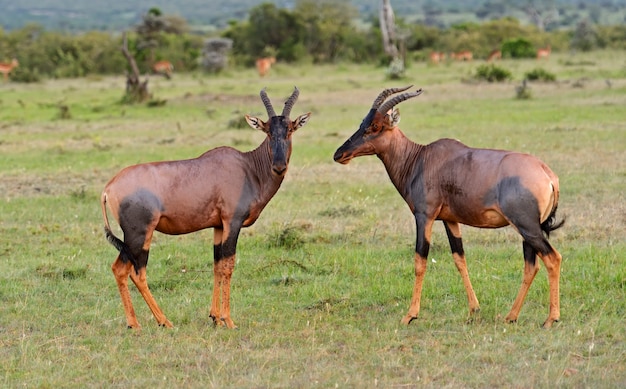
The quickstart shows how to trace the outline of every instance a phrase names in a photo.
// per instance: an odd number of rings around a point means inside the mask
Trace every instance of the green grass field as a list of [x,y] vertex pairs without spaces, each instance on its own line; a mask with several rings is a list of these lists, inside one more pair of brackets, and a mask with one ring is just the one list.
[[[597,52],[592,54],[556,55],[540,63],[534,60],[499,63],[513,73],[514,81],[497,85],[470,81],[478,62],[430,66],[418,63],[409,66],[405,80],[387,81],[384,68],[350,65],[290,67],[280,63],[261,81],[253,69],[234,70],[218,76],[177,75],[170,81],[152,77],[149,85],[156,98],[168,100],[164,107],[120,106],[124,77],[49,81],[34,85],[0,84],[0,387],[287,387],[451,387],[537,387],[612,388],[626,385],[626,55],[622,52]],[[416,142],[428,143],[442,137],[456,138],[471,146],[509,149],[536,154],[561,177],[560,215],[568,220],[550,239],[563,255],[561,282],[561,321],[548,331],[539,327],[548,314],[548,288],[545,268],[537,275],[516,324],[503,323],[521,283],[523,265],[521,238],[510,228],[495,230],[463,229],[470,276],[482,308],[477,320],[467,323],[467,300],[440,222],[435,228],[419,318],[408,327],[399,324],[409,305],[413,282],[414,220],[376,157],[362,157],[345,166],[332,162],[333,151],[356,129],[381,89],[408,84],[424,88],[424,95],[401,104],[403,131]],[[142,331],[129,331],[110,266],[117,252],[103,237],[99,193],[110,178],[126,165],[157,160],[191,158],[222,144],[249,151],[261,142],[264,135],[242,125],[243,114],[267,116],[258,94],[264,86],[277,107],[296,85],[302,91],[291,116],[313,111],[311,121],[294,135],[294,149],[287,178],[256,224],[241,233],[232,288],[232,314],[238,330],[215,329],[208,318],[212,288],[212,231],[179,236],[155,235],[148,270],[149,286],[175,329],[159,328],[134,286],[131,291]],[[557,75],[556,83],[530,83],[532,99],[517,100],[515,90],[526,72],[539,66]],[[70,119],[60,119],[60,106],[67,106]]]

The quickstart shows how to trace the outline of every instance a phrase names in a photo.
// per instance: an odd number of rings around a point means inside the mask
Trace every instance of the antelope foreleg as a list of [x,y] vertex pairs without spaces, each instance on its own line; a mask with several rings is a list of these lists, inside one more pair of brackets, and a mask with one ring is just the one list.
[[433,220],[428,220],[422,215],[415,215],[417,228],[416,251],[414,260],[415,276],[415,280],[411,302],[411,304],[408,312],[400,322],[407,325],[412,321],[417,318],[420,310],[422,286],[427,267],[427,259],[430,246],[430,242]]
[[172,324],[166,317],[162,311],[157,304],[147,285],[146,267],[140,268],[138,273],[134,271],[131,271],[130,276],[132,280],[141,294],[154,316],[158,324],[165,327],[169,328],[173,328]]
[[231,318],[230,311],[230,289],[231,279],[235,264],[235,255],[225,258],[221,261],[222,263],[221,269],[222,273],[222,282],[221,287],[222,291],[221,310],[221,320],[227,328],[236,328],[235,324]]
[[479,303],[477,299],[471,283],[468,270],[461,237],[460,225],[457,223],[444,222],[452,253],[455,264],[461,276],[466,292],[468,300],[470,318],[477,312],[480,310]]
[[212,300],[210,311],[210,317],[215,325],[218,326],[223,324],[219,319],[221,316],[220,310],[221,304],[220,300],[221,295],[222,275],[221,271],[219,269],[219,262],[215,261],[214,264],[214,282]]
[[115,277],[127,320],[127,324],[128,328],[140,328],[131,300],[130,293],[128,287],[128,278],[133,270],[132,265],[130,262],[123,263],[119,255],[112,265],[112,271]]
[[476,313],[480,311],[479,303],[474,291],[470,280],[465,257],[466,256],[453,253],[453,258],[456,266],[461,276],[466,292],[468,300],[469,310],[469,314],[470,318]]
[[231,231],[237,231],[224,241],[224,237],[229,235],[229,231],[217,227],[214,232],[214,285],[210,316],[216,326],[225,326],[229,328],[237,328],[230,316],[230,282],[235,264],[235,257],[238,234],[238,229]]
[[401,321],[401,323],[406,325],[410,324],[413,320],[417,318],[420,310],[421,298],[422,286],[427,266],[427,259],[416,253],[415,256],[415,280],[411,302],[410,307],[408,312],[405,316]]

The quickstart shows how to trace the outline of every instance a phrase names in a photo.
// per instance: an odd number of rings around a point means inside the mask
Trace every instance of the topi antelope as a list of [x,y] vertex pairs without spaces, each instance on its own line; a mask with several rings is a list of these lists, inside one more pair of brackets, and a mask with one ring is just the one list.
[[381,159],[393,184],[407,203],[415,218],[416,225],[415,282],[410,308],[401,323],[408,324],[417,317],[420,309],[421,289],[426,270],[432,227],[435,220],[443,220],[456,267],[461,275],[468,298],[470,317],[479,310],[479,304],[471,285],[461,238],[460,224],[483,228],[498,228],[511,224],[523,237],[523,255],[525,263],[522,286],[506,319],[509,323],[516,321],[530,286],[539,269],[536,255],[542,258],[548,272],[550,295],[549,315],[543,326],[548,328],[559,319],[559,277],[562,256],[547,241],[548,234],[564,223],[555,221],[559,192],[558,178],[544,163],[530,155],[509,151],[471,148],[453,139],[441,139],[427,145],[416,144],[407,138],[398,127],[400,116],[395,106],[401,102],[420,95],[422,90],[403,93],[384,102],[390,96],[411,87],[385,89],[375,100],[369,112],[358,129],[334,154],[335,161],[346,165],[353,157],[375,154]]
[[172,63],[166,60],[162,60],[157,62],[152,65],[152,69],[153,73],[158,75],[162,75],[167,79],[171,79],[172,74],[174,69]]
[[272,64],[276,63],[276,58],[272,56],[273,57],[270,57],[258,58],[255,62],[256,67],[260,77],[265,77],[269,72],[272,65]]
[[[285,104],[281,115],[276,115],[265,90],[259,93],[269,116],[267,123],[256,117],[244,116],[251,127],[265,132],[267,136],[257,149],[247,152],[241,152],[229,147],[219,147],[208,151],[194,159],[139,164],[125,168],[109,181],[102,193],[101,202],[106,239],[121,252],[112,265],[129,328],[139,328],[128,288],[128,278],[132,279],[160,326],[173,327],[158,306],[147,285],[146,272],[150,246],[154,231],[173,235],[189,233],[214,227],[214,285],[210,316],[215,324],[232,328],[236,327],[230,315],[230,283],[235,264],[236,245],[241,228],[252,225],[279,188],[285,176],[292,149],[291,138],[295,131],[306,124],[311,113],[304,114],[291,121],[289,116],[300,92],[296,88]],[[124,233],[123,242],[112,233],[107,216],[107,204]]]

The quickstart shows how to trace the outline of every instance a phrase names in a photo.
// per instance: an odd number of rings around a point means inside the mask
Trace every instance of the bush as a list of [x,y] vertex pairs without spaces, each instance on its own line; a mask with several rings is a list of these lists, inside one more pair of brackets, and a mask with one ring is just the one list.
[[484,80],[490,82],[502,82],[513,78],[511,72],[504,68],[492,64],[488,65],[484,64],[479,66],[476,70],[475,78],[479,80]]
[[556,81],[556,75],[547,71],[541,68],[537,68],[530,71],[525,74],[525,78],[530,81],[535,81],[552,82]]
[[391,80],[396,80],[404,78],[405,74],[405,69],[404,62],[401,58],[397,58],[392,61],[389,66],[387,70],[387,78]]
[[525,79],[520,86],[516,87],[516,98],[521,100],[530,99],[532,98],[532,94],[530,88],[527,83]]
[[512,58],[534,58],[536,55],[536,51],[531,42],[527,40],[522,38],[517,39],[509,40],[503,43],[502,48],[502,56]]

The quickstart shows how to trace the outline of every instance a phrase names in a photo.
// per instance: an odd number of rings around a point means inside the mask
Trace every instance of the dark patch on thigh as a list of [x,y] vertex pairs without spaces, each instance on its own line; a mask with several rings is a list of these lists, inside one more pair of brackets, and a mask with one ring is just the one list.
[[533,193],[521,184],[518,176],[508,177],[500,181],[492,192],[494,200],[498,203],[503,213],[517,229],[524,240],[538,253],[545,254],[553,250],[545,237],[541,226],[539,205],[537,200]]
[[149,225],[152,225],[157,214],[163,211],[161,202],[158,197],[147,189],[140,189],[122,200],[119,209],[120,226],[124,232],[124,241],[130,248],[134,255],[137,255],[143,248]]

